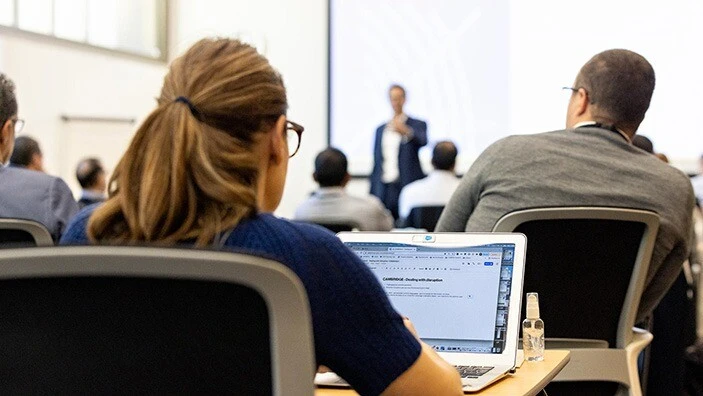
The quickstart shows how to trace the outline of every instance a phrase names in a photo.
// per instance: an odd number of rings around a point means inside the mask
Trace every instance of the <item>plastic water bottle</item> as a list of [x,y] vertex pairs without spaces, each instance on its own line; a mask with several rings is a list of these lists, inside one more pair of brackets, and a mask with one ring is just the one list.
[[522,322],[523,334],[523,349],[525,360],[530,361],[542,361],[544,358],[544,351],[545,347],[544,338],[544,323],[539,317],[539,302],[537,293],[527,293],[526,312],[526,319]]

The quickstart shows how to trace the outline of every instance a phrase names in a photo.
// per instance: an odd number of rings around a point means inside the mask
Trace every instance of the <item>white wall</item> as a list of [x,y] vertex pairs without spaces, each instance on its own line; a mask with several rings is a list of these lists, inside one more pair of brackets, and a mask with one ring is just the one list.
[[[43,150],[46,170],[65,179],[77,196],[79,189],[74,174],[75,163],[83,156],[94,155],[102,157],[107,168],[111,169],[124,151],[139,123],[154,107],[166,69],[164,64],[120,55],[2,30],[0,37],[0,70],[16,82],[20,118],[27,120],[23,134],[38,138]],[[290,107],[288,117],[306,127],[300,151],[289,163],[289,174],[284,197],[277,214],[290,217],[295,208],[315,187],[311,177],[313,156],[327,145],[326,116],[327,13],[325,0],[303,0],[297,1],[273,0],[249,1],[205,0],[199,1],[171,0],[171,58],[181,53],[192,43],[205,36],[221,36],[238,37],[255,45],[282,74],[287,87]],[[60,114],[137,118],[135,125],[100,123],[66,123],[60,120]]]
[[[20,117],[27,121],[24,133],[37,137],[43,146],[47,171],[60,175],[77,190],[72,169],[79,157],[94,153],[104,157],[107,167],[111,168],[122,153],[138,124],[153,109],[166,69],[164,64],[126,57],[88,48],[35,39],[2,30],[0,34],[0,71],[10,76],[17,83]],[[287,85],[290,106],[288,117],[306,127],[300,151],[290,162],[286,191],[277,215],[291,216],[295,208],[315,187],[312,177],[314,155],[327,145],[327,0],[171,0],[171,21],[170,48],[172,57],[180,53],[199,38],[216,35],[238,37],[255,45],[282,74]],[[137,125],[85,124],[65,124],[58,118],[62,113],[137,118]],[[363,180],[355,180],[349,188],[356,193],[367,193],[369,184]],[[648,133],[656,142],[658,134],[667,133],[661,125],[649,125]],[[564,75],[566,85],[576,72],[574,64]],[[695,162],[692,158],[690,163],[678,163],[691,170],[695,170]],[[670,70],[662,67],[661,79]],[[560,118],[563,111],[561,106],[557,111]],[[586,59],[572,60],[578,63]]]
[[289,109],[287,117],[305,126],[300,152],[290,160],[285,193],[277,214],[286,217],[292,216],[295,208],[315,187],[312,177],[314,156],[327,145],[327,0],[201,0],[195,1],[181,0],[176,2],[176,28],[174,48],[179,54],[195,41],[203,37],[216,35],[240,38],[256,46],[282,74],[288,91]]
[[526,1],[512,0],[511,5],[511,74],[512,94],[509,112],[512,119],[511,133],[532,133],[560,128],[564,124],[566,107],[570,93],[561,91],[559,86],[571,86],[580,67],[597,52],[612,48],[625,48],[638,52],[647,58],[655,70],[656,84],[650,107],[638,131],[653,141],[655,150],[666,154],[675,166],[689,172],[698,172],[697,159],[703,151],[697,117],[698,106],[697,89],[703,85],[703,75],[700,71],[703,63],[700,48],[701,27],[700,20],[703,15],[703,1],[671,0],[665,6],[658,2],[630,0],[626,1],[592,0],[583,8],[572,2],[556,0],[536,0]]
[[[61,176],[69,184],[76,195],[80,192],[74,173],[76,162],[84,156],[96,155],[102,158],[108,171],[112,169],[123,152],[139,122],[153,107],[166,69],[164,64],[131,58],[89,48],[3,31],[0,37],[0,70],[15,82],[20,117],[27,122],[21,135],[31,135],[39,141],[43,151],[45,167],[48,173]],[[101,123],[66,123],[60,119],[60,114],[137,118],[137,125]]]

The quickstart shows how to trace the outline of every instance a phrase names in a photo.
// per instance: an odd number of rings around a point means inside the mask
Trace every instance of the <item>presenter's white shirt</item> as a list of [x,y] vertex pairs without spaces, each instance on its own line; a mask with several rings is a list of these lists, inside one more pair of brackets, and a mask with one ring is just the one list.
[[357,224],[360,231],[388,231],[392,229],[395,220],[379,199],[374,196],[360,197],[350,195],[341,187],[327,187],[319,189],[296,209],[294,219],[303,221],[325,223],[347,222]]
[[409,214],[412,208],[423,206],[445,206],[460,183],[460,179],[456,177],[454,173],[450,171],[438,170],[433,170],[428,176],[424,178],[411,183],[405,186],[401,191],[399,199],[399,214],[400,218],[406,218]]
[[[381,179],[383,183],[391,183],[397,181],[399,178],[399,170],[398,166],[399,148],[403,138],[402,134],[394,129],[390,121],[389,121],[384,129],[381,143],[383,161],[382,166],[382,175]],[[401,114],[400,119],[404,124],[408,118],[405,114]]]

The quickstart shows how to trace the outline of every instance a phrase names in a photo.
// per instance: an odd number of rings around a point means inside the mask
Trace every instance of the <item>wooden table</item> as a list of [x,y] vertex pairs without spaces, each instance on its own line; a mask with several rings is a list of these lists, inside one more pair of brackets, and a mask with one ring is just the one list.
[[[517,369],[516,373],[502,379],[481,391],[473,394],[483,396],[495,395],[505,396],[509,395],[514,396],[524,395],[529,396],[538,394],[563,368],[568,362],[570,358],[570,352],[565,350],[547,350],[545,353],[545,359],[541,362],[524,362],[521,367]],[[348,396],[357,395],[357,393],[350,389],[322,388],[318,388],[315,392],[315,396]]]

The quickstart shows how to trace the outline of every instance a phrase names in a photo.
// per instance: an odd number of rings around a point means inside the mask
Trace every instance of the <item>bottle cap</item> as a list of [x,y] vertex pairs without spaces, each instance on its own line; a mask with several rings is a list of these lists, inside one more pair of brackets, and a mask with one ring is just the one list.
[[526,312],[526,317],[529,319],[539,319],[539,306],[538,293],[527,293]]

